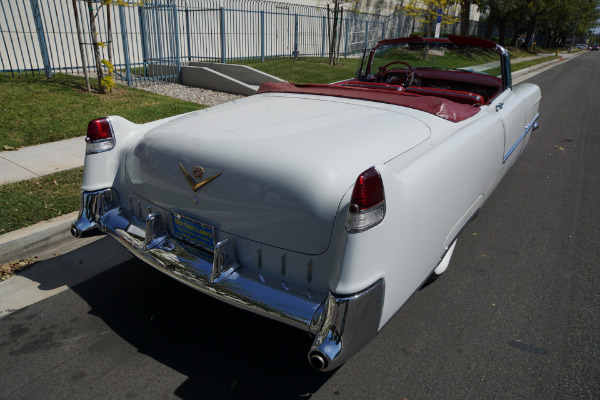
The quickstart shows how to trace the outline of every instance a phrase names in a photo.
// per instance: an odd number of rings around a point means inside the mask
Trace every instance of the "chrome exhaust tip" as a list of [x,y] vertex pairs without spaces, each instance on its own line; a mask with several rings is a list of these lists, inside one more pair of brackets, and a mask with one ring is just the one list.
[[328,297],[317,312],[311,325],[311,334],[316,335],[313,343],[307,354],[308,361],[312,367],[319,371],[333,371],[359,351],[377,335],[382,314],[384,291],[384,280],[380,279],[363,291],[351,295],[337,296],[330,292]]
[[327,369],[328,362],[325,356],[319,352],[313,352],[309,357],[309,362],[311,366],[315,369],[319,371],[323,371]]
[[71,233],[74,238],[81,238],[82,232],[74,225],[72,225],[70,229]]

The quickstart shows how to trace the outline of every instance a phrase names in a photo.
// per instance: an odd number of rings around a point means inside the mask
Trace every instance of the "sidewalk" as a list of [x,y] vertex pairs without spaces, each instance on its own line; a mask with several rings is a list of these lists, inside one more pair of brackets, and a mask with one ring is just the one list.
[[[14,151],[0,151],[0,170],[2,174],[0,178],[0,184],[4,184],[39,177],[53,173],[82,166],[84,161],[85,151],[85,145],[84,136],[66,140],[24,148]],[[78,217],[76,212],[52,220],[39,223],[29,227],[0,236],[0,264],[10,261],[35,255],[42,249],[46,249],[70,236],[69,230],[71,223]],[[575,53],[561,53],[562,58],[544,63],[513,73],[513,84],[517,84],[562,62],[567,61],[586,52],[579,52]],[[514,59],[512,63],[522,61],[524,59]]]
[[79,137],[71,139],[28,147],[13,151],[4,151],[0,152],[0,169],[2,172],[0,179],[0,185],[8,183],[31,179],[73,168],[79,167],[83,165],[85,154],[85,142],[84,137]]

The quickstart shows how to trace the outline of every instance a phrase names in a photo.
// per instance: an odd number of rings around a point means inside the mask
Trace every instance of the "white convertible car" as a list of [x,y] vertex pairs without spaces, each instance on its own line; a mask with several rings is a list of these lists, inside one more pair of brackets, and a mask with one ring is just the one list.
[[[459,234],[475,215],[523,150],[537,124],[540,89],[531,83],[512,86],[509,55],[503,47],[482,39],[451,37],[442,39],[414,38],[384,40],[365,53],[356,78],[328,85],[280,83],[265,83],[254,96],[215,107],[140,125],[115,116],[89,122],[80,214],[71,231],[77,238],[94,229],[106,232],[143,261],[185,284],[228,303],[305,330],[315,337],[307,358],[315,369],[327,371],[337,368],[372,339],[423,283],[445,271]],[[496,73],[482,72],[496,66]]]

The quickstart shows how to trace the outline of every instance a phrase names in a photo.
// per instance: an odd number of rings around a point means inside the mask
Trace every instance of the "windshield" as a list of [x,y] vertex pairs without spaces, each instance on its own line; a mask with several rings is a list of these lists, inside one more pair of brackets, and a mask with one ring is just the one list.
[[460,45],[448,42],[418,42],[412,43],[381,44],[373,50],[365,52],[357,77],[365,79],[377,75],[383,75],[395,72],[410,72],[417,69],[457,69],[497,76],[501,75],[499,54],[494,49]]

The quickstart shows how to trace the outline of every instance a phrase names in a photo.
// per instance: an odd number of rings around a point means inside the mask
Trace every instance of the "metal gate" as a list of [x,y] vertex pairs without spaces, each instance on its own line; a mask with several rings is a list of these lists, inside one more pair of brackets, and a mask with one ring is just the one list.
[[150,3],[138,8],[140,29],[141,47],[143,62],[143,68],[137,72],[151,79],[158,79],[163,81],[178,82],[181,65],[179,34],[179,26],[177,5],[174,1],[169,3]]

